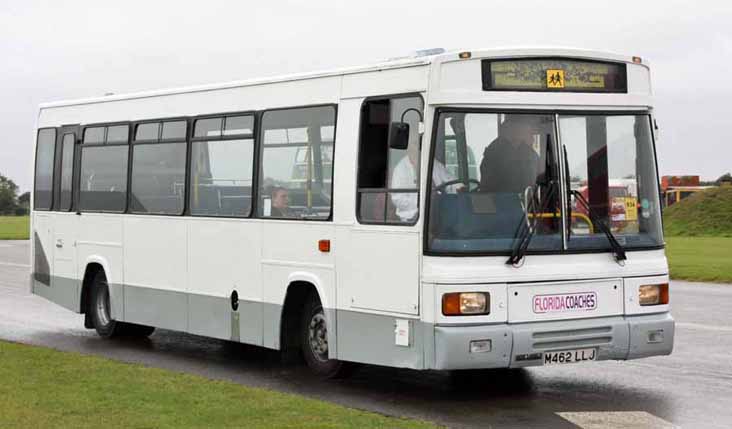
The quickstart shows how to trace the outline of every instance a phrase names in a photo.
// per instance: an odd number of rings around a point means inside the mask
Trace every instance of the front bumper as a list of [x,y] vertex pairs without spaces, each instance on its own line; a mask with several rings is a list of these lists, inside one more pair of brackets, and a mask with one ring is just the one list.
[[[448,370],[452,369],[513,368],[543,365],[543,352],[597,347],[597,360],[624,360],[659,355],[669,355],[673,348],[675,322],[669,313],[656,314],[632,316],[618,316],[578,320],[489,325],[459,326],[438,325],[434,327],[435,354],[434,369]],[[491,351],[471,354],[470,341],[491,340]]]

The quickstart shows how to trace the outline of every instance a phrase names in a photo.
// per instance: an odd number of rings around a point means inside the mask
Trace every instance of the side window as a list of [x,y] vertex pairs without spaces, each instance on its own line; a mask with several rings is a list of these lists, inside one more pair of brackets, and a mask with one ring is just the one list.
[[259,188],[260,207],[259,212],[260,217],[288,219],[316,219],[325,220],[330,218],[332,209],[332,180],[336,109],[332,106],[315,107],[268,111],[262,115],[261,138],[262,143]]
[[57,208],[62,211],[70,211],[72,204],[72,187],[73,173],[74,157],[75,135],[71,133],[64,135],[62,140],[61,157],[60,191],[60,197],[59,204]]
[[190,205],[191,214],[195,216],[225,216],[246,217],[250,215],[253,177],[254,145],[254,118],[251,114],[197,119],[195,123],[191,148]]
[[[420,143],[419,124],[423,110],[423,102],[419,96],[410,96],[370,100],[365,102],[362,109],[358,171],[357,217],[361,223],[413,224],[417,221],[419,210]],[[390,149],[389,144],[389,131],[393,122],[403,121],[409,124],[409,140],[407,149]]]
[[187,147],[186,136],[187,122],[183,120],[137,124],[133,145],[131,177],[131,192],[130,211],[134,213],[144,213],[178,215],[183,213],[184,206],[185,184],[186,152]]
[[127,190],[128,145],[129,125],[116,125],[112,126],[88,127],[84,130],[81,148],[81,164],[79,178],[79,211],[116,212],[124,212],[126,206]]
[[38,131],[36,149],[34,188],[34,210],[50,210],[52,205],[53,193],[53,173],[55,148],[56,130],[51,128],[49,129],[42,129]]

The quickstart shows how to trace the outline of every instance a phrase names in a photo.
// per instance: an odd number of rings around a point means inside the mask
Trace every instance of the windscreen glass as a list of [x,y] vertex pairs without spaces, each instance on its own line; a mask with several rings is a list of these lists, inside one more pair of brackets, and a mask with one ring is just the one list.
[[430,250],[441,252],[505,252],[511,250],[521,223],[529,222],[537,226],[528,250],[559,250],[562,246],[557,161],[555,150],[554,115],[444,112],[439,114],[437,134],[432,164],[428,237]]
[[[509,254],[515,248],[521,229],[532,229],[532,235],[527,250],[531,252],[558,252],[566,250],[610,250],[610,243],[603,229],[609,230],[624,248],[645,248],[662,245],[657,178],[649,115],[560,115],[443,111],[438,114],[431,167],[427,239],[427,250],[434,253],[451,254]],[[554,130],[559,129],[558,140]]]
[[568,249],[589,249],[606,248],[607,240],[596,224],[600,222],[606,223],[621,245],[625,247],[662,245],[658,189],[650,121],[648,115],[608,116],[599,115],[579,116],[559,115],[559,126],[562,145],[567,157],[567,174],[571,189],[571,225],[568,243]]

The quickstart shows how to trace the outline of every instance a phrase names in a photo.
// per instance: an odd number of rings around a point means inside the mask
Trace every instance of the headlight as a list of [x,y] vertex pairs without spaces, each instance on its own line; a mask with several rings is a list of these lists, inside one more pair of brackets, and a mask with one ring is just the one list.
[[490,308],[490,297],[489,293],[477,292],[463,292],[461,293],[448,293],[443,295],[442,300],[442,313],[447,316],[466,315],[482,315],[489,314]]
[[639,286],[639,303],[641,306],[645,306],[667,304],[669,303],[669,298],[668,283],[663,284],[643,285]]

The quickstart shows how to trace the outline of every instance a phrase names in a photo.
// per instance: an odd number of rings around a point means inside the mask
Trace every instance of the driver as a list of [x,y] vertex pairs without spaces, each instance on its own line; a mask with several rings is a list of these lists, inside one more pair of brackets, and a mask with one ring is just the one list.
[[480,167],[481,177],[480,189],[484,192],[513,193],[522,193],[527,186],[535,184],[540,173],[539,155],[534,148],[534,135],[538,133],[538,124],[534,124],[530,118],[516,115],[509,115],[504,123],[500,125],[498,137],[485,148]]
[[[407,155],[400,160],[395,167],[392,174],[390,184],[390,189],[415,189],[415,192],[393,193],[389,194],[396,209],[396,214],[402,222],[408,222],[416,219],[418,212],[418,195],[416,191],[419,187],[418,179],[419,177],[419,144],[411,143],[407,149]],[[432,188],[434,189],[447,182],[455,180],[445,167],[443,163],[435,158],[432,169]],[[455,192],[460,189],[455,185],[451,185],[446,188],[446,192]]]

